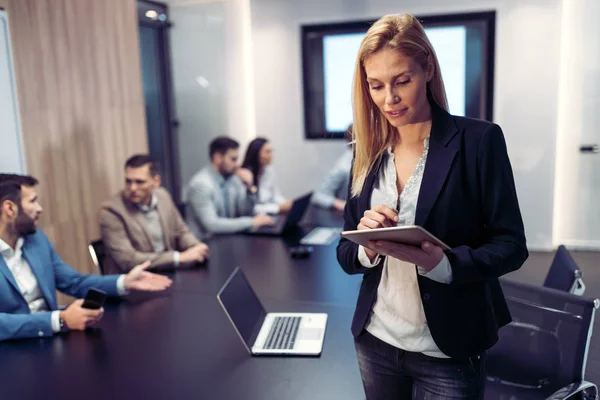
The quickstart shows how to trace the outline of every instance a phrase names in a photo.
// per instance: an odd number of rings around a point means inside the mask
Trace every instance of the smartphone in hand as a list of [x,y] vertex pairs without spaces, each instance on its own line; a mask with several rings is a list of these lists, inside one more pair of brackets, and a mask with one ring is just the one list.
[[82,304],[82,308],[91,309],[100,309],[103,305],[107,297],[106,293],[98,289],[90,288],[87,293]]

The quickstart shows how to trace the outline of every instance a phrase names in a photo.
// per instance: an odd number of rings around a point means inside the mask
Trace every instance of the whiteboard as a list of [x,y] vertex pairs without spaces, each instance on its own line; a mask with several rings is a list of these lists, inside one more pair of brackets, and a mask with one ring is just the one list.
[[6,12],[0,10],[0,173],[15,173],[24,174],[26,173],[18,105],[16,91],[15,79],[11,49],[8,21]]

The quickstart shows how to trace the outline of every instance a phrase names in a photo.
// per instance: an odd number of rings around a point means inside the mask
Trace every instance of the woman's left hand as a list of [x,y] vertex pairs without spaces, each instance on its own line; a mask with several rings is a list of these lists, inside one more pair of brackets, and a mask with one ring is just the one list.
[[380,254],[388,256],[419,266],[429,272],[438,265],[445,255],[442,248],[427,241],[423,241],[420,247],[409,245],[405,245],[389,241],[377,240],[379,241],[369,241],[369,245],[368,247]]

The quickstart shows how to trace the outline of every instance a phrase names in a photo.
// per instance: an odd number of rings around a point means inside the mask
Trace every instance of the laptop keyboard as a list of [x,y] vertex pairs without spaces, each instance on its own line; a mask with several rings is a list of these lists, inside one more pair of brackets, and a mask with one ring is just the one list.
[[284,218],[279,217],[275,217],[274,220],[274,224],[275,225],[271,226],[264,225],[257,228],[253,229],[254,232],[270,232],[282,230],[284,225],[285,225],[286,219]]
[[294,346],[302,317],[275,317],[269,333],[265,342],[264,349],[275,349],[290,350],[294,348]]
[[338,239],[343,229],[338,228],[320,227],[315,228],[309,233],[300,240],[300,243],[306,245],[327,245],[336,239]]

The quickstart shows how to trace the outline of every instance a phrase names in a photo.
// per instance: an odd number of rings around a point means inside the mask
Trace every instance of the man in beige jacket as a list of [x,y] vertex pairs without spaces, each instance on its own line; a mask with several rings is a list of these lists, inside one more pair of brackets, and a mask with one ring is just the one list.
[[127,272],[136,265],[148,260],[155,269],[194,265],[205,261],[209,254],[207,245],[199,241],[190,231],[179,213],[168,192],[159,186],[161,181],[157,162],[148,155],[133,155],[125,164],[126,183],[124,189],[102,205],[99,216],[101,233],[106,252],[103,268],[106,274]]

